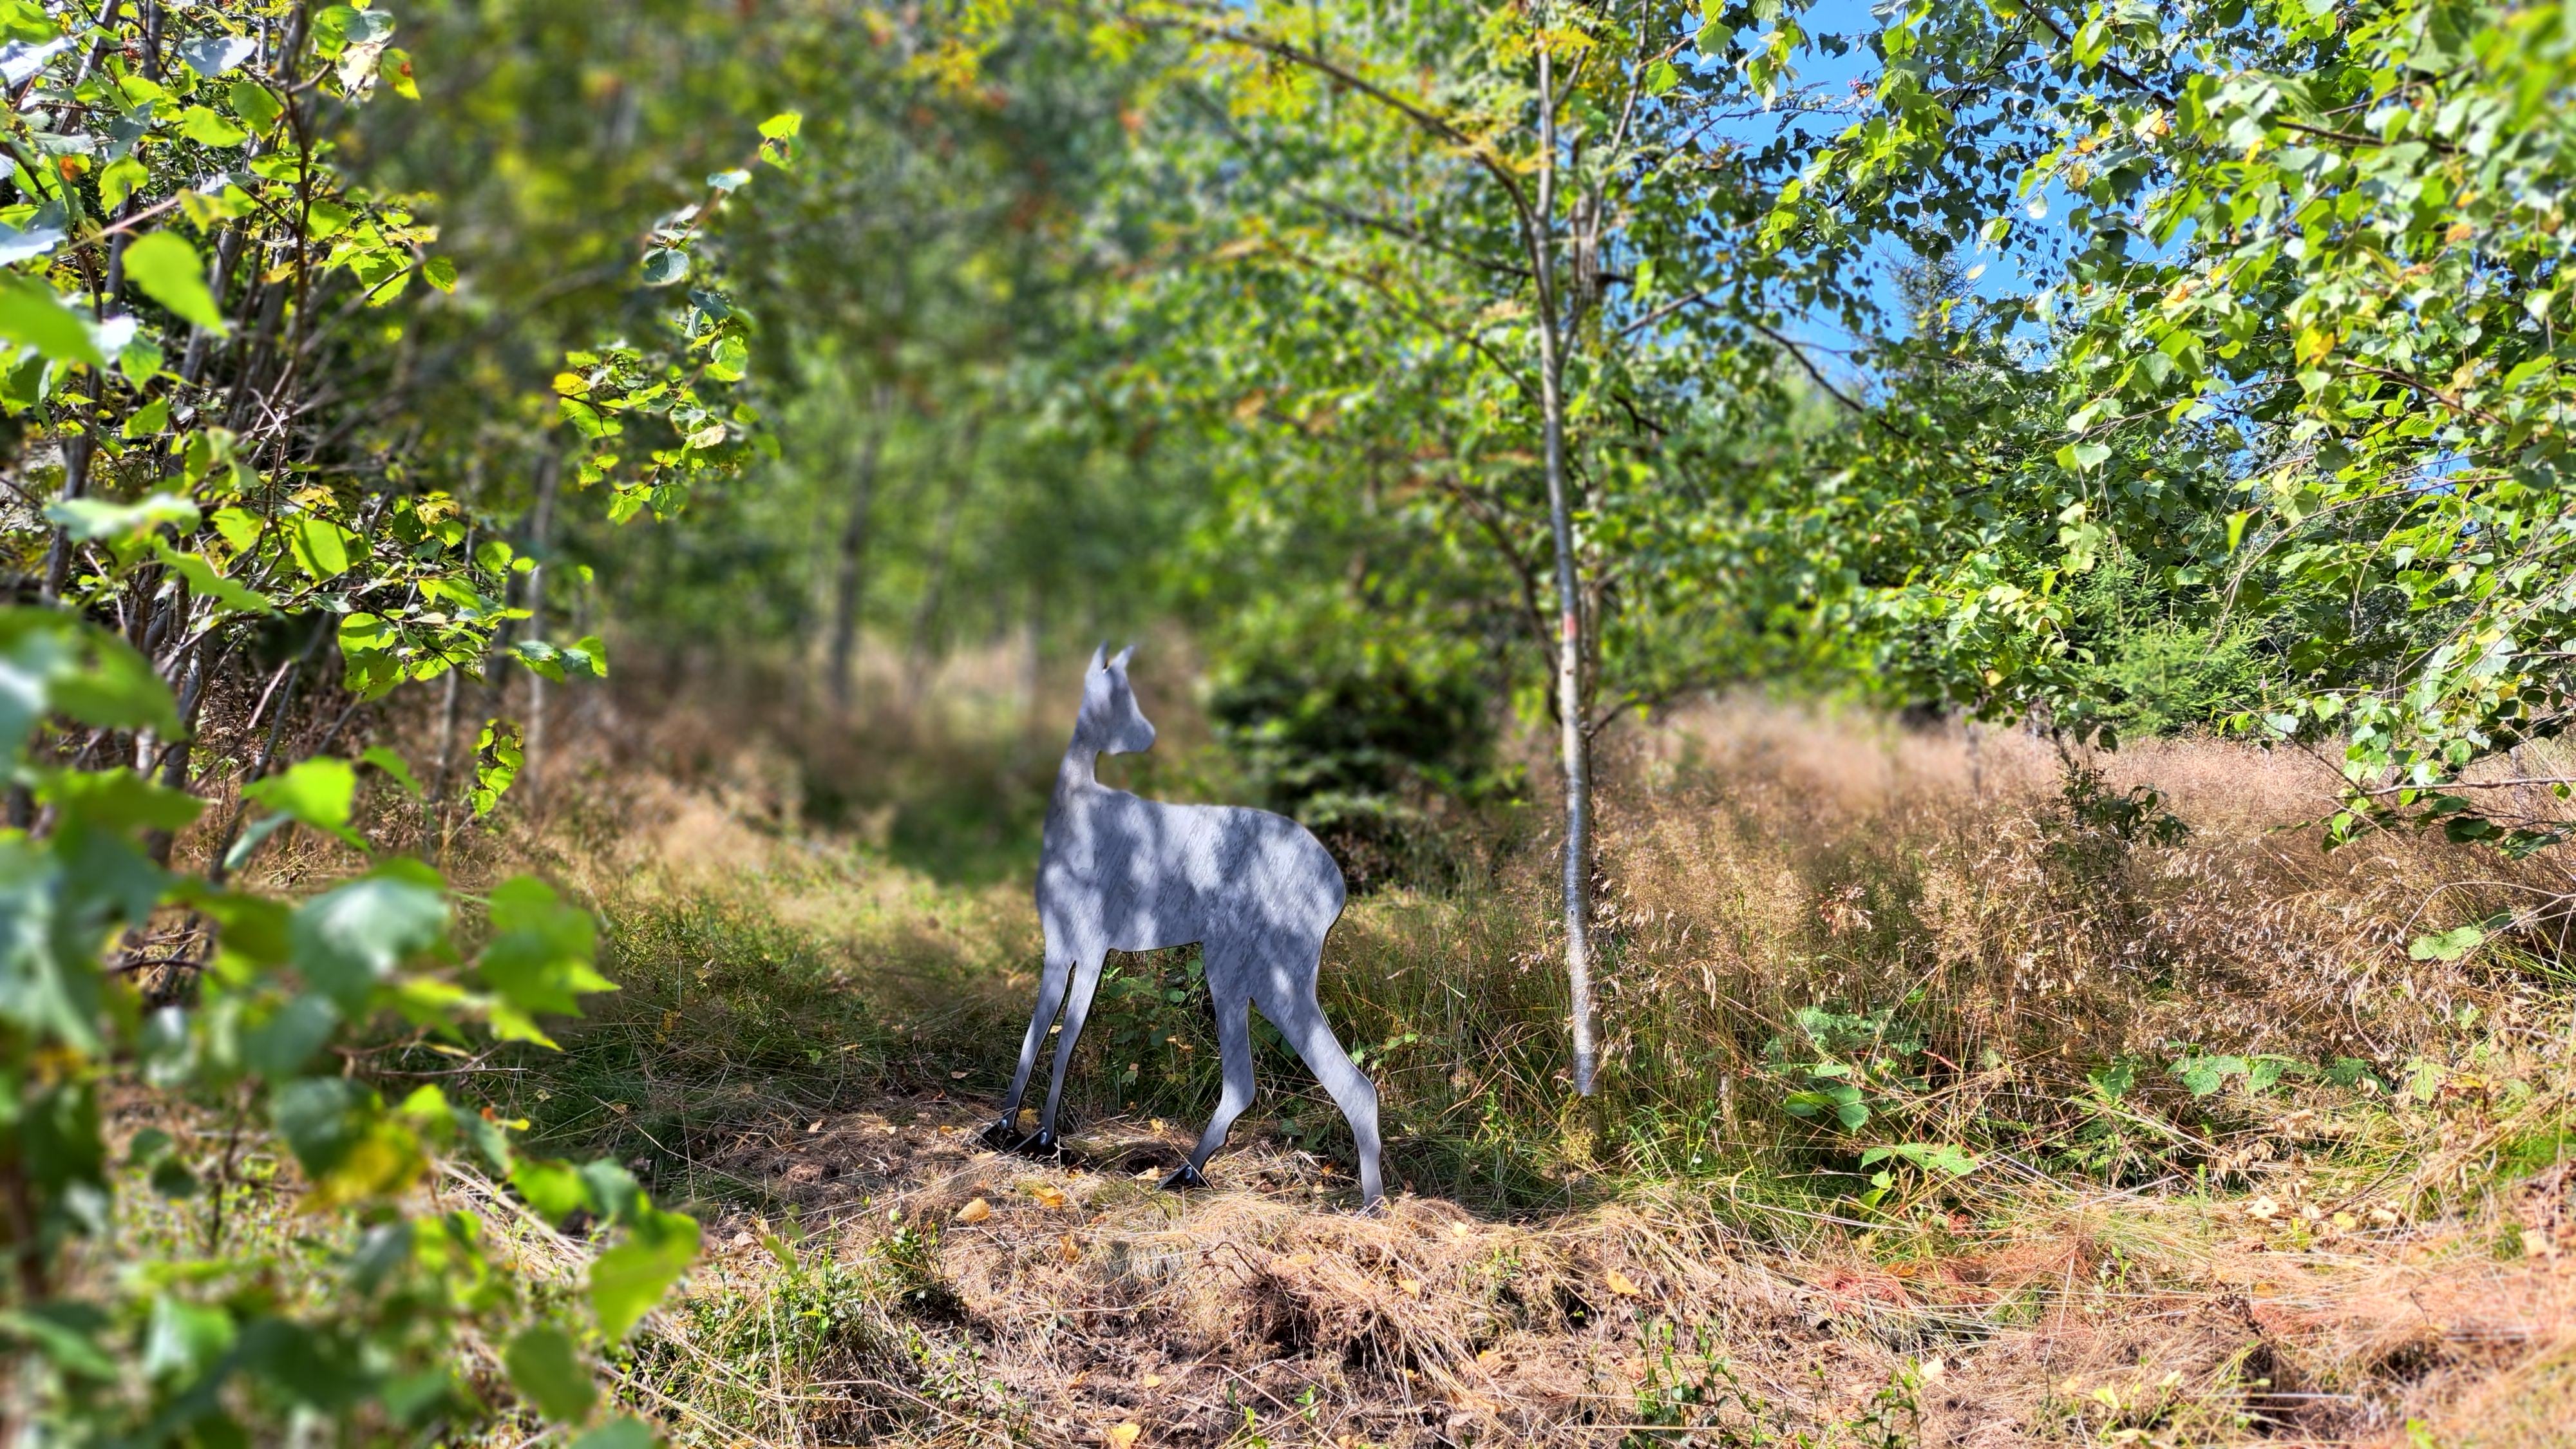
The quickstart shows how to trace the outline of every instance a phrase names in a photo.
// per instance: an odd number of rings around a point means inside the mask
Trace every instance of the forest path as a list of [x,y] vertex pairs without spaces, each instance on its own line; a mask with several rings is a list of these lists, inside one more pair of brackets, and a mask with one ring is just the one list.
[[[2576,1228],[2564,1169],[2534,1180],[2508,1210],[2526,1256],[2499,1261],[2500,1219],[2340,1230],[2305,1204],[2050,1193],[1891,1253],[1877,1239],[1784,1229],[1759,1241],[1720,1215],[1709,1184],[1670,1184],[1538,1219],[1490,1221],[1443,1200],[1398,1195],[1380,1215],[1359,1216],[1349,1176],[1305,1153],[1256,1139],[1220,1154],[1201,1193],[1159,1191],[1196,1124],[1114,1120],[1078,1127],[1061,1163],[992,1152],[977,1140],[992,1104],[936,1092],[741,1131],[695,1170],[726,1174],[778,1207],[712,1216],[694,1293],[760,1293],[784,1272],[763,1239],[793,1218],[798,1260],[856,1262],[894,1330],[831,1347],[813,1367],[802,1433],[828,1443],[884,1432],[895,1412],[936,1442],[971,1442],[996,1431],[1059,1444],[1762,1443],[1803,1431],[1822,1444],[2000,1446],[2045,1441],[2411,1443],[2405,1424],[2420,1419],[2436,1443],[2559,1443],[2576,1414]],[[896,1376],[941,1390],[885,1400]]]

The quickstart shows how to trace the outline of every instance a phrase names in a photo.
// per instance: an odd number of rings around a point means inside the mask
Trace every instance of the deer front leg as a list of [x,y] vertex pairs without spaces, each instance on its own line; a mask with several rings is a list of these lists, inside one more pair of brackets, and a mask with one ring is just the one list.
[[998,1150],[1009,1150],[1021,1140],[1016,1121],[1039,1053],[1066,994],[1074,962],[1070,951],[1061,950],[1051,940],[1047,947],[1035,1006],[1013,1081],[1002,1106],[1001,1115],[982,1132],[981,1141]]
[[1068,1000],[1052,1066],[1050,1086],[1038,1133],[1020,1145],[1023,1150],[1045,1154],[1058,1150],[1057,1126],[1059,1106],[1065,1080],[1103,969],[1106,949],[1089,953],[1075,963]]

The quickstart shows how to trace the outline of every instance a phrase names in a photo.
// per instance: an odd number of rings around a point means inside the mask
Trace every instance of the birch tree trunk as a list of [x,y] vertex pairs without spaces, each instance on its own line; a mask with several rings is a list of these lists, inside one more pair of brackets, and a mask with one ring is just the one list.
[[1588,713],[1583,688],[1584,631],[1581,616],[1580,567],[1573,530],[1565,454],[1564,341],[1559,329],[1574,320],[1559,311],[1555,284],[1553,233],[1556,175],[1553,75],[1547,45],[1540,44],[1537,55],[1541,144],[1535,213],[1530,241],[1537,291],[1544,457],[1559,609],[1555,664],[1565,822],[1562,901],[1570,1004],[1574,1088],[1581,1097],[1593,1094],[1597,1062],[1588,928],[1590,895]]

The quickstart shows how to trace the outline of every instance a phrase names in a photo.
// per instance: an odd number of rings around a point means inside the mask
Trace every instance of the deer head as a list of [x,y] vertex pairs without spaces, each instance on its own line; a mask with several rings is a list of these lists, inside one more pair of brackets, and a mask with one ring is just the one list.
[[1135,647],[1131,644],[1113,659],[1106,657],[1105,644],[1096,649],[1086,676],[1084,696],[1074,734],[1075,746],[1093,748],[1106,755],[1150,750],[1157,736],[1154,726],[1144,717],[1135,700],[1125,669]]

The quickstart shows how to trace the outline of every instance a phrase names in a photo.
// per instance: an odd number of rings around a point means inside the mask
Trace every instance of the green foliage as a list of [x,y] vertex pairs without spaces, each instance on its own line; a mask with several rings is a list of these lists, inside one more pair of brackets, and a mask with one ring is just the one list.
[[[17,1422],[64,1442],[241,1442],[328,1430],[347,1443],[418,1439],[490,1413],[461,1369],[464,1343],[510,1341],[543,1410],[606,1445],[650,1442],[643,1424],[599,1416],[577,1341],[621,1341],[695,1258],[695,1222],[655,1207],[619,1169],[522,1156],[505,1124],[374,1071],[371,1052],[390,1031],[455,1052],[477,1038],[546,1040],[536,1022],[603,988],[591,916],[526,877],[462,899],[432,866],[381,849],[361,821],[370,780],[435,804],[399,753],[371,745],[362,760],[275,754],[306,660],[330,645],[350,710],[410,683],[485,677],[504,658],[552,680],[605,677],[601,641],[504,637],[532,614],[510,598],[534,560],[497,539],[484,502],[426,482],[443,419],[404,414],[408,354],[402,302],[416,276],[443,298],[459,286],[419,197],[354,181],[345,130],[379,93],[417,99],[417,81],[387,11],[265,6],[247,36],[236,11],[109,8],[95,27],[36,48],[7,124],[21,162],[0,215],[0,370],[10,449],[45,448],[0,536],[17,606],[0,609],[0,735],[9,822],[0,832],[0,1111],[8,1120],[5,1334],[28,1357]],[[549,443],[576,481],[612,484],[610,512],[675,511],[691,490],[736,473],[752,446],[747,315],[723,304],[719,268],[701,263],[691,306],[602,351],[578,427]],[[528,1284],[473,1212],[428,1210],[421,1190],[450,1166],[543,1187],[572,1180],[607,1242],[590,1269],[588,1330]],[[283,1290],[261,1252],[225,1232],[248,1147],[284,1159],[314,1251],[310,1293]],[[287,900],[247,882],[261,845],[301,827],[371,858],[364,872]],[[119,1274],[120,1195],[140,1191],[208,1215]],[[472,775],[476,812],[491,810],[524,760],[519,728],[498,718],[485,728]],[[742,183],[655,230],[658,251],[698,257],[714,205]],[[295,636],[249,719],[207,711]],[[266,729],[255,763],[208,753],[195,736],[208,724]],[[173,864],[207,797],[230,785],[241,803],[191,846],[203,869]],[[157,1118],[117,1155],[101,1099],[144,1104]],[[55,21],[25,5],[11,13],[48,36]]]
[[[1980,397],[1950,392],[1908,398],[1923,426],[1889,430],[1853,454],[1902,575],[1855,597],[1942,694],[2006,713],[2039,704],[2079,731],[2106,720],[2123,680],[2082,666],[2077,580],[2116,547],[2174,593],[2169,628],[2220,643],[2251,627],[2276,649],[2255,680],[2196,672],[2183,691],[2234,728],[2277,739],[2341,738],[2350,794],[2328,837],[2408,823],[2525,852],[2559,840],[2563,826],[2461,787],[2462,771],[2522,740],[2556,734],[2562,717],[2568,371],[2558,324],[2568,117],[2563,94],[2576,46],[2557,7],[2396,0],[2357,7],[2189,5],[2097,15],[2070,29],[2013,4],[1894,14],[1873,40],[1889,62],[1873,108],[1780,193],[1766,235],[1787,250],[1878,237],[1937,259],[1972,232],[2030,269],[2033,291],[1960,306],[1973,322],[1954,336],[1882,349],[1890,358],[1940,352],[1990,384]],[[2018,214],[2045,215],[2064,198],[2063,249]],[[1994,102],[1962,107],[1948,98],[1970,78]],[[2010,345],[2032,323],[2047,329],[2044,351]]]
[[[387,856],[366,875],[294,904],[171,870],[153,856],[146,836],[186,826],[200,802],[128,772],[36,764],[27,746],[43,720],[101,729],[176,721],[168,691],[144,669],[99,667],[123,646],[58,611],[0,610],[14,725],[6,759],[9,784],[37,792],[51,815],[45,831],[0,834],[0,899],[17,928],[0,954],[0,1084],[10,1150],[0,1154],[0,1187],[11,1203],[9,1299],[0,1323],[28,1358],[23,1404],[51,1432],[73,1442],[243,1441],[316,1417],[360,1441],[406,1437],[476,1410],[456,1352],[466,1335],[492,1341],[539,1309],[472,1211],[423,1212],[418,1194],[441,1158],[478,1159],[495,1174],[601,1183],[585,1203],[623,1233],[592,1265],[589,1297],[601,1337],[618,1340],[694,1258],[696,1223],[654,1208],[611,1163],[579,1168],[518,1155],[505,1129],[425,1084],[390,1099],[328,1050],[363,1042],[381,1019],[453,1042],[478,1023],[572,1008],[571,993],[608,985],[591,971],[589,921],[532,878],[505,882],[491,896],[491,935],[478,952],[456,939],[446,883],[419,861]],[[226,1242],[220,1212],[234,1150],[214,1163],[159,1127],[134,1134],[118,1171],[99,1100],[147,1083],[182,1123],[196,1111],[230,1116],[233,1132],[272,1130],[299,1168],[311,1230],[339,1244],[310,1299],[275,1292],[268,1261]],[[117,1255],[119,1177],[175,1202],[198,1197],[209,1172],[218,1177],[213,1215],[196,1249],[114,1275],[82,1264]],[[569,1332],[539,1319],[512,1339],[511,1375],[550,1417],[580,1423],[594,1398]],[[349,833],[354,775],[343,761],[308,761],[261,784],[260,803],[314,828]],[[207,948],[188,999],[153,1002],[133,985],[146,931],[184,920]]]
[[1391,881],[1435,881],[1455,871],[1457,847],[1442,834],[1463,824],[1455,816],[1507,795],[1512,777],[1493,759],[1498,721],[1488,674],[1474,654],[1453,645],[1363,633],[1356,618],[1330,616],[1302,629],[1237,645],[1210,692],[1207,711],[1219,738],[1236,754],[1269,806],[1304,822],[1333,850],[1356,889]]

